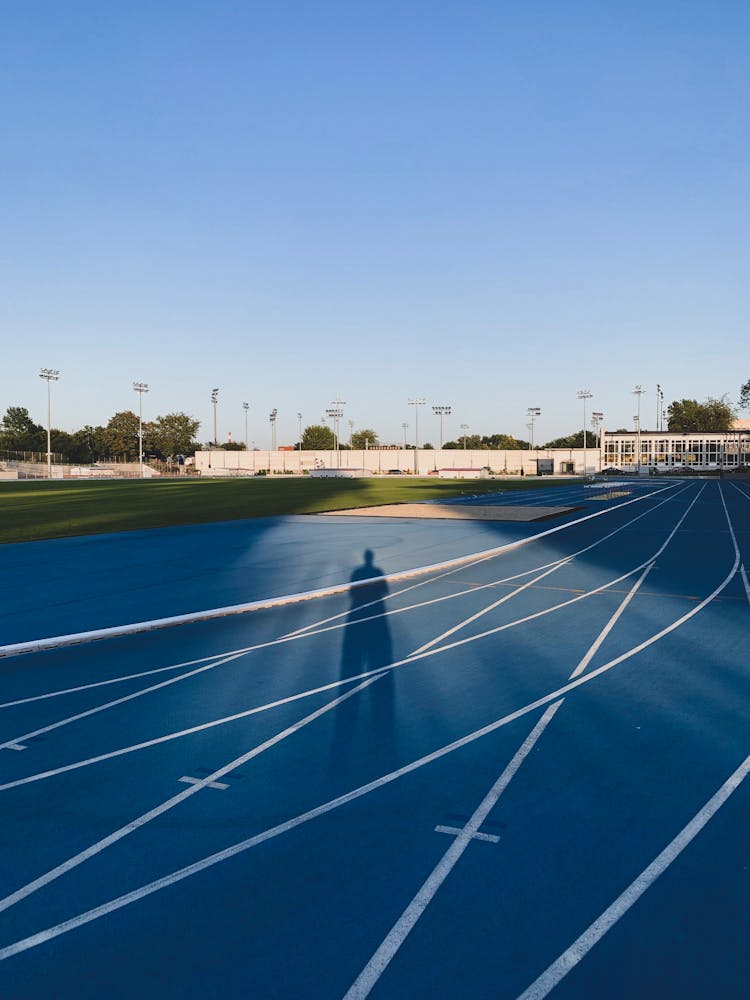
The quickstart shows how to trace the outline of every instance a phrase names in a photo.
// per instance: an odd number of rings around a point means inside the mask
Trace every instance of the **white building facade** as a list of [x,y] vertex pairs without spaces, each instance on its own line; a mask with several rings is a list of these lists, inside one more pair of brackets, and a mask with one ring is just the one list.
[[683,433],[657,432],[613,432],[603,434],[603,468],[611,468],[623,471],[632,471],[637,469],[661,472],[680,470],[708,471],[721,469],[734,470],[750,463],[750,431],[739,427],[726,432],[687,432]]

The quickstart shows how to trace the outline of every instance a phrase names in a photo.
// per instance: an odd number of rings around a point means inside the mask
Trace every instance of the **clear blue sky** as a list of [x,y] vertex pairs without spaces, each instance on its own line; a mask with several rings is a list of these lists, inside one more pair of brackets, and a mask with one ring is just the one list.
[[424,395],[419,438],[437,441],[433,403],[451,404],[450,437],[466,422],[473,431],[526,434],[526,407],[541,406],[537,440],[571,432],[581,425],[577,389],[590,388],[609,428],[632,425],[634,384],[644,384],[643,426],[655,423],[655,383],[671,398],[735,395],[749,375],[750,5],[743,0],[659,0],[511,2],[295,2],[3,0],[0,39],[1,150],[0,409],[25,404],[38,422],[46,422],[46,398],[38,367],[60,368],[64,376],[54,388],[54,423],[69,430],[137,405],[132,380],[150,382],[144,416],[184,409],[203,421],[202,438],[211,437],[210,390],[220,387],[219,437],[243,438],[242,400],[251,402],[251,440],[269,446],[268,411],[279,409],[279,444],[295,440],[298,409],[313,423],[337,395],[346,400],[345,418],[397,442],[404,419],[414,424],[407,398]]

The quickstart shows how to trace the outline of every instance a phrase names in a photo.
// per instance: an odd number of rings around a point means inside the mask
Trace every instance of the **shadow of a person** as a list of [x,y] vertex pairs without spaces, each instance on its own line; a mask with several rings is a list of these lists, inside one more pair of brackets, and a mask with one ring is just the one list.
[[[364,563],[353,570],[349,582],[359,585],[350,589],[350,606],[343,637],[339,676],[341,680],[383,667],[393,662],[392,642],[384,601],[389,591],[381,569],[374,564],[373,552],[369,549],[364,552]],[[390,756],[393,748],[394,721],[393,717],[394,685],[392,672],[388,672],[366,689],[341,704],[336,711],[331,764],[335,767],[344,765],[352,742],[357,734],[361,702],[364,698],[370,705],[372,730],[380,756]]]

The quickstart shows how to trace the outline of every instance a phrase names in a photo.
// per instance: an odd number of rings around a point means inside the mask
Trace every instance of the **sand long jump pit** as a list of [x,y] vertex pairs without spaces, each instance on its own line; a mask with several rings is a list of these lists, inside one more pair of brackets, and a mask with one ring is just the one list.
[[517,522],[534,522],[546,520],[567,514],[581,508],[574,506],[562,506],[558,507],[542,506],[460,505],[429,503],[402,503],[324,512],[330,516],[375,517],[417,519],[446,519]]

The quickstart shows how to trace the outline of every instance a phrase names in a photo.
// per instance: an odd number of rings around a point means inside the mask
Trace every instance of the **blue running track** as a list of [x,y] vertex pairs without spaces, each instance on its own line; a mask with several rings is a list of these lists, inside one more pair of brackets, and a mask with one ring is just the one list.
[[[511,501],[577,507],[563,517],[532,524],[331,517],[271,519],[3,547],[3,644],[185,613],[354,581],[368,584],[328,597],[0,660],[0,998],[141,998],[522,998],[745,997],[750,976],[750,712],[750,486],[739,481],[655,481],[522,493]],[[395,581],[390,574],[500,547],[501,553]]]

